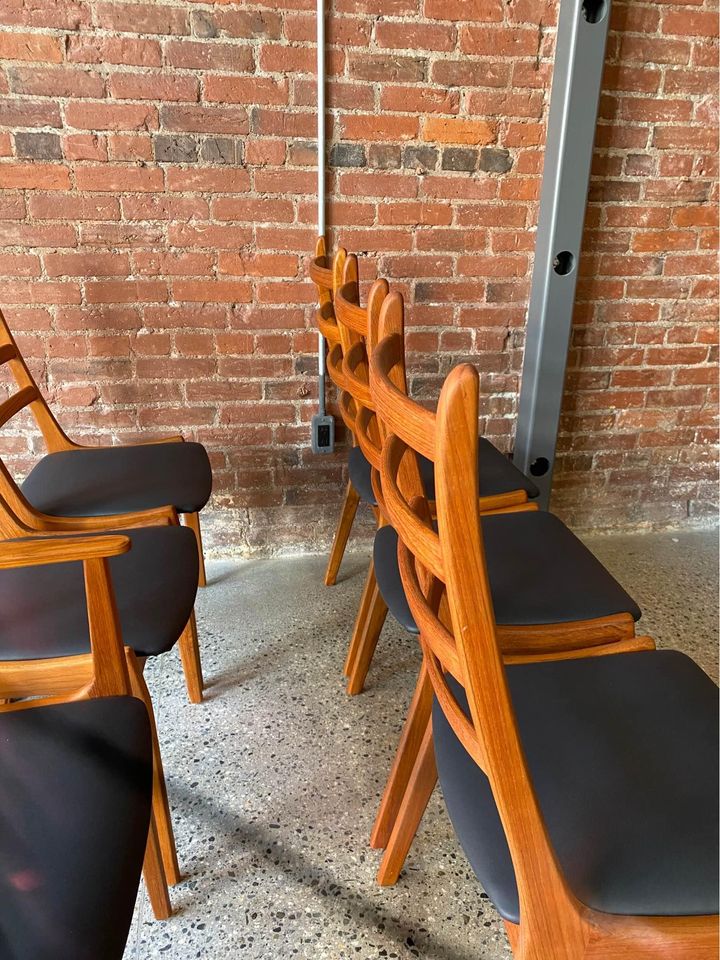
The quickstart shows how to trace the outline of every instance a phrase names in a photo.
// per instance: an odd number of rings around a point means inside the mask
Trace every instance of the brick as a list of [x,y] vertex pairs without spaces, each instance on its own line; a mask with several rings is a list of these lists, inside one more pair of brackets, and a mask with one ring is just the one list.
[[506,173],[512,168],[513,160],[507,149],[486,147],[480,150],[480,157],[479,166],[482,171],[493,173]]
[[105,85],[103,79],[100,75],[85,70],[63,66],[50,68],[24,67],[17,67],[9,70],[11,92],[28,95],[73,98],[103,98]]
[[413,146],[404,147],[402,154],[402,166],[406,168],[424,172],[436,169],[439,157],[439,152],[436,148],[428,146]]
[[252,288],[250,283],[237,281],[183,281],[173,281],[173,297],[176,301],[246,303],[252,302]]
[[145,73],[137,73],[123,72],[111,75],[108,86],[109,96],[118,99],[170,101],[197,101],[199,97],[199,82],[194,76],[164,76]]
[[95,7],[97,26],[111,31],[146,34],[172,35],[188,33],[188,16],[185,10],[178,6],[171,6],[149,3],[119,3],[97,3]]
[[256,76],[245,77],[218,75],[207,75],[204,81],[204,99],[211,102],[216,101],[224,103],[261,104],[283,105],[288,103],[289,90],[287,78],[256,77]]
[[65,115],[68,126],[78,129],[101,130],[123,130],[158,129],[158,114],[155,106],[140,104],[96,103],[79,103],[71,102],[66,108]]
[[59,135],[52,133],[18,132],[15,136],[15,152],[18,157],[46,160],[56,160],[62,158],[62,147]]
[[107,37],[82,34],[67,37],[67,59],[72,62],[79,62],[97,64],[118,64],[149,67],[160,66],[162,62],[162,53],[159,41],[124,37]]
[[113,303],[135,303],[165,301],[168,297],[166,282],[126,280],[128,281],[89,281],[85,283],[85,293],[88,304]]
[[167,170],[167,190],[185,192],[190,191],[222,193],[243,193],[250,189],[250,178],[246,170],[240,169],[219,170],[200,168],[192,170],[187,170],[171,167]]
[[204,105],[193,106],[177,105],[160,106],[160,119],[163,130],[193,133],[209,133],[248,134],[249,126],[247,111],[242,107],[219,107]]
[[353,114],[345,117],[342,123],[342,134],[345,139],[363,141],[386,141],[393,140],[406,141],[416,139],[418,135],[419,123],[417,117],[408,117],[393,115],[382,116],[377,114],[366,115],[360,114]]
[[66,277],[127,276],[129,272],[129,259],[127,255],[91,253],[45,254],[43,258],[46,272],[49,277]]
[[62,62],[62,50],[60,38],[44,34],[30,33],[11,33],[5,30],[0,36],[0,60],[20,60],[40,62]]
[[65,157],[69,160],[94,160],[98,161],[107,160],[108,154],[106,141],[103,137],[93,134],[70,134],[63,137],[63,146]]
[[452,51],[456,43],[456,34],[454,29],[428,23],[416,23],[384,21],[379,20],[375,28],[375,39],[378,46],[395,49],[420,50],[426,51],[431,50],[446,52]]
[[134,167],[126,165],[104,165],[102,166],[83,166],[78,168],[75,173],[76,185],[79,190],[86,190],[102,192],[151,192],[163,189],[163,174],[161,169],[156,168]]
[[402,164],[402,152],[400,146],[395,144],[377,143],[371,143],[368,148],[368,164],[371,168],[380,169],[399,169]]
[[29,164],[17,163],[12,165],[6,164],[0,165],[0,189],[21,189],[60,190],[69,189],[70,185],[69,172],[65,167],[57,164]]
[[218,42],[208,43],[182,39],[165,41],[165,55],[167,63],[171,66],[185,69],[202,70],[230,70],[236,73],[250,73],[254,67],[253,50],[248,46],[240,46],[236,44]]
[[496,127],[487,121],[429,117],[425,120],[422,127],[423,140],[455,144],[483,145],[494,142],[497,135]]
[[422,58],[393,55],[362,54],[348,53],[348,74],[352,79],[384,82],[416,82],[425,79],[427,71],[427,60]]
[[363,167],[367,165],[367,159],[365,149],[361,144],[353,143],[334,143],[330,149],[329,160],[331,166],[338,167]]
[[477,168],[479,151],[467,148],[445,148],[442,152],[442,157],[441,166],[443,170],[462,171],[473,171]]
[[457,21],[477,21],[490,22],[502,20],[502,9],[492,0],[424,0],[423,11],[425,16],[433,19]]
[[153,139],[153,147],[155,158],[158,162],[177,162],[182,163],[193,162],[198,159],[198,139],[192,136],[180,135],[156,135]]

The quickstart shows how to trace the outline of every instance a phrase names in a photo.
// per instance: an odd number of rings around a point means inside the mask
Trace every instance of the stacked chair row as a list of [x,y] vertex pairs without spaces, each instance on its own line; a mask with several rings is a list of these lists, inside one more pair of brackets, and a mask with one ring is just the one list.
[[0,909],[0,943],[13,958],[120,958],[125,946],[142,864],[153,912],[161,920],[172,913],[168,887],[181,879],[151,698],[143,675],[146,659],[167,653],[178,644],[190,702],[201,703],[204,685],[194,611],[197,588],[205,583],[198,514],[211,495],[212,475],[205,448],[177,437],[130,446],[80,447],[67,438],[44,399],[0,313],[0,364],[9,374],[15,390],[0,406],[0,426],[28,407],[49,449],[20,488],[0,459],[0,723],[4,829],[0,838],[0,854],[11,867],[4,876],[5,894]]
[[473,869],[504,920],[514,955],[524,958],[707,958],[718,955],[718,785],[717,688],[691,660],[676,651],[657,651],[651,638],[634,634],[640,608],[592,554],[554,515],[536,510],[534,485],[479,434],[479,379],[473,367],[461,364],[448,377],[434,413],[407,396],[403,298],[378,279],[361,307],[356,258],[339,249],[331,261],[321,238],[309,270],[319,294],[318,325],[328,344],[327,364],[353,444],[348,464],[354,494],[346,497],[326,581],[335,578],[357,500],[370,502],[378,522],[371,565],[345,664],[349,693],[360,692],[388,609],[421,644],[422,666],[394,762],[371,835],[371,846],[385,849],[378,877],[382,885],[396,882],[438,776],[452,822]]

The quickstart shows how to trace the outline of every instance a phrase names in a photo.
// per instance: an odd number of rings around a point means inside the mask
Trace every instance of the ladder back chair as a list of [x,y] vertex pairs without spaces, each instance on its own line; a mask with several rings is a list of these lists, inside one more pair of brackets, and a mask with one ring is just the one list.
[[[635,636],[635,621],[641,616],[638,606],[579,539],[552,514],[530,509],[533,504],[523,504],[483,514],[484,498],[478,500],[497,624],[497,636],[507,663],[606,655],[655,648],[651,638]],[[423,665],[371,836],[371,846],[386,849],[377,879],[382,885],[396,882],[437,779],[433,754],[430,713],[432,696],[430,679]],[[370,316],[370,392],[382,437],[402,423],[422,438],[403,460],[402,474],[403,490],[410,502],[423,503],[426,519],[433,518],[418,465],[420,455],[432,463],[433,448],[422,440],[435,422],[435,415],[407,396],[404,345],[404,312],[402,296],[391,292],[377,310],[378,300],[370,297],[375,307]],[[377,534],[375,556],[381,590],[399,622],[417,636],[422,626],[414,619],[399,571],[397,533],[390,522]],[[483,492],[482,438],[476,444],[479,491]],[[445,597],[441,591],[439,612],[447,614]],[[381,451],[375,451],[375,462],[381,460]],[[364,421],[359,419],[359,436]]]
[[[325,585],[331,586],[336,583],[338,573],[360,502],[367,502],[374,511],[376,505],[370,479],[370,468],[356,442],[353,430],[353,421],[348,410],[349,398],[345,396],[342,388],[333,377],[333,372],[328,370],[331,379],[338,389],[338,401],[342,418],[349,432],[352,444],[348,453],[348,480],[324,578]],[[324,237],[319,237],[316,244],[315,257],[310,263],[309,274],[316,287],[318,296],[317,323],[319,331],[325,339],[329,350],[341,343],[341,334],[334,314],[334,293],[341,280],[346,253],[342,247],[332,259],[328,256]]]
[[[367,362],[368,344],[371,323],[376,321],[383,298],[389,293],[388,283],[381,281],[372,286],[373,300],[365,307],[360,307],[357,258],[342,251],[342,285],[335,293],[335,314],[342,342],[332,347],[328,355],[328,367],[334,380],[342,384],[345,395],[350,395],[355,417],[353,431],[367,460],[373,469],[371,476],[376,500],[380,497],[377,482],[377,454],[372,437],[360,438],[359,433],[373,423],[374,405],[370,394]],[[345,666],[350,696],[361,692],[387,612],[387,602],[397,618],[398,603],[401,611],[400,622],[407,621],[406,604],[396,587],[386,578],[378,585],[377,572],[385,569],[386,544],[394,544],[392,528],[386,529],[379,510],[379,524],[374,543],[373,555]],[[528,497],[537,495],[537,489],[517,468],[488,441],[482,438],[480,455],[483,465],[480,495],[484,513],[508,508],[528,509]],[[420,475],[419,481],[431,501],[434,497],[433,463],[421,457],[418,464]],[[363,414],[362,421],[357,421],[360,410]]]
[[[36,697],[11,704],[0,703],[0,737],[4,743],[0,763],[4,827],[0,840],[5,877],[0,915],[0,941],[23,948],[11,955],[49,958],[85,956],[120,957],[131,919],[141,862],[154,915],[160,920],[170,916],[171,910],[156,813],[151,803],[153,788],[153,724],[146,699],[138,695],[123,645],[111,576],[111,562],[127,553],[132,544],[128,536],[110,535],[19,539],[0,543],[0,580],[27,570],[77,568],[84,588],[84,609],[89,652],[73,658],[61,656],[54,662],[0,661],[0,698]],[[63,931],[71,938],[70,942],[49,942]],[[42,605],[43,596],[34,595],[33,604]],[[69,638],[59,638],[59,653]]]
[[[196,562],[189,554],[190,530],[169,530],[179,527],[179,515],[174,505],[160,505],[147,509],[130,507],[127,512],[104,515],[57,516],[41,512],[27,499],[25,487],[20,488],[0,457],[0,494],[20,526],[8,519],[6,533],[0,515],[0,536],[10,537],[37,533],[133,531],[135,544],[131,562],[125,563],[117,585],[124,615],[135,617],[135,595],[144,596],[143,608],[155,607],[157,618],[167,617],[162,605],[172,611],[185,609],[187,597],[196,595],[185,574],[193,568],[200,582],[201,551]],[[56,436],[48,426],[56,421],[31,378],[23,359],[13,342],[0,347],[0,367],[8,363],[13,380],[21,388],[0,404],[0,429],[28,405],[44,433]],[[189,698],[194,703],[202,703],[204,683],[195,616],[192,610],[173,640],[177,639]],[[7,326],[0,322],[0,341],[5,333],[10,336]],[[177,449],[189,449],[189,444],[178,444]],[[157,444],[158,449],[170,449],[169,445]],[[138,450],[150,450],[149,445],[134,448]],[[54,580],[46,572],[41,579]],[[191,541],[197,546],[196,530]],[[124,449],[112,447],[105,452]]]
[[209,499],[212,487],[212,476],[209,458],[203,446],[177,436],[126,445],[102,446],[83,446],[71,440],[63,430],[33,378],[3,315],[0,310],[0,366],[6,365],[18,390],[0,406],[0,427],[27,406],[42,435],[47,452],[31,471],[22,486],[22,497],[6,489],[5,496],[19,517],[31,526],[36,518],[41,515],[78,519],[137,513],[171,505],[195,535],[199,560],[199,585],[204,586],[206,582],[199,514]]
[[[122,542],[132,542],[132,552],[115,555],[109,561],[115,588],[113,607],[121,626],[131,693],[145,703],[151,722],[153,757],[153,807],[167,880],[173,885],[181,879],[151,698],[143,674],[146,658],[169,652],[181,634],[187,635],[197,588],[197,549],[192,531],[178,525],[122,531]],[[41,696],[59,696],[65,699],[92,696],[96,663],[92,656],[92,621],[88,630],[82,566],[68,555],[67,562],[57,562],[52,568],[24,565],[16,569],[0,569],[0,700]],[[15,515],[0,494],[0,551],[12,555],[25,543],[28,551],[51,551],[59,534],[30,531]],[[105,543],[107,535],[95,533],[71,539],[66,542]]]
[[[497,627],[477,497],[477,428],[479,389],[478,373],[467,363],[454,369],[442,389],[436,416],[390,417],[382,462],[382,484],[388,517],[398,532],[401,575],[418,625],[425,666],[433,689],[433,738],[445,803],[462,846],[478,878],[503,919],[514,956],[522,960],[710,960],[718,954],[718,700],[716,686],[688,656],[668,650],[506,665]],[[403,491],[402,466],[410,449],[431,457],[436,465],[437,531],[426,518],[424,508]],[[447,593],[449,622],[438,618],[434,598],[439,583]]]

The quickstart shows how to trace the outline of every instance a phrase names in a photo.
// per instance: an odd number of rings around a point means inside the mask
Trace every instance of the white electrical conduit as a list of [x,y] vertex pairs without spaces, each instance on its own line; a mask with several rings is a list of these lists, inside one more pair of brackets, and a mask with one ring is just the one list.
[[[325,236],[325,155],[326,151],[325,128],[325,19],[324,0],[317,0],[317,177],[317,236]],[[325,347],[323,335],[318,332],[319,412],[321,416],[325,416]]]

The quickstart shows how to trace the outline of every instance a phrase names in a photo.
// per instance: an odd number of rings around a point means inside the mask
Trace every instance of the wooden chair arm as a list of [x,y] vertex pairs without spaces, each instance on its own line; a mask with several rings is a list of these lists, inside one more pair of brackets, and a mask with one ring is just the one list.
[[184,437],[181,435],[172,435],[135,441],[125,444],[83,444],[73,441],[66,437],[64,438],[67,442],[53,447],[49,452],[57,452],[67,450],[78,450],[111,449],[117,447],[127,447],[180,442],[184,442]]
[[15,540],[0,541],[0,570],[20,567],[76,561],[86,561],[99,559],[126,553],[131,549],[130,537],[118,534],[105,536],[49,538],[39,537],[31,537]]
[[32,521],[34,528],[40,532],[55,532],[64,533],[89,531],[118,530],[154,526],[180,525],[177,512],[172,505],[162,507],[111,515],[84,517],[60,517],[33,511]]

